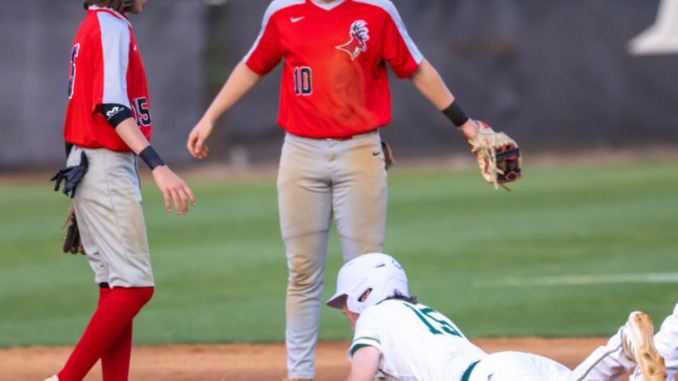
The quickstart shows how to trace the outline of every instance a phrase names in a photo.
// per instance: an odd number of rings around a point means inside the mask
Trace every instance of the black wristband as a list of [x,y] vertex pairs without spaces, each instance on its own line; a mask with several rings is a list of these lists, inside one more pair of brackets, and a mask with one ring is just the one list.
[[114,129],[120,124],[124,121],[132,117],[131,111],[128,107],[118,104],[102,104],[101,109],[102,113]]
[[165,163],[159,155],[154,149],[153,147],[149,145],[138,155],[148,166],[153,171],[156,167],[166,165]]
[[455,100],[450,106],[442,111],[452,122],[456,127],[460,127],[467,123],[470,119],[464,112],[458,104],[460,103]]

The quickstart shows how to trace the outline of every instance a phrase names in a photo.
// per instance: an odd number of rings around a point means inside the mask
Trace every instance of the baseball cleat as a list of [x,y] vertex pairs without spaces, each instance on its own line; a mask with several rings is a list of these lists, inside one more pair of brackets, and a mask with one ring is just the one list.
[[666,381],[667,375],[664,359],[659,353],[654,344],[654,329],[651,317],[643,312],[635,312],[631,313],[623,331],[622,349],[626,357],[636,362],[646,381]]
[[44,381],[59,381],[58,377],[55,375],[51,377]]

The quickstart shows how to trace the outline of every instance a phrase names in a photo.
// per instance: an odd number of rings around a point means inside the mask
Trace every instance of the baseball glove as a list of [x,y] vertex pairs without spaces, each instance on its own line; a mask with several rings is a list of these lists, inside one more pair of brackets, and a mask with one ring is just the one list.
[[497,133],[485,123],[478,121],[480,128],[478,134],[468,141],[472,148],[472,152],[476,155],[483,178],[497,189],[499,185],[510,191],[504,184],[519,180],[521,176],[522,161],[518,144],[508,136],[501,132]]
[[63,252],[66,253],[76,254],[78,253],[85,254],[84,248],[81,241],[79,229],[73,205],[71,204],[68,217],[62,228],[64,233],[63,236],[64,243],[63,246]]
[[385,168],[387,172],[391,167],[395,166],[395,160],[392,149],[388,143],[382,141],[381,146],[382,144],[382,150],[384,155],[385,163]]

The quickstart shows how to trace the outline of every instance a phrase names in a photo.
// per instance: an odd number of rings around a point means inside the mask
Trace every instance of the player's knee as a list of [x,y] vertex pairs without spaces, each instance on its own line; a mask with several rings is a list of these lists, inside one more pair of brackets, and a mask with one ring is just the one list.
[[288,266],[290,277],[301,276],[307,276],[314,273],[320,273],[322,276],[322,271],[324,267],[324,263],[313,256],[310,257],[297,255],[288,260]]
[[293,276],[295,277],[290,276],[288,284],[288,289],[291,291],[306,291],[322,286],[323,282],[322,277],[302,275]]
[[322,267],[318,268],[314,266],[313,262],[306,259],[298,259],[290,261],[289,272],[289,277],[288,281],[290,289],[295,290],[300,290],[312,288],[322,284],[323,280],[323,274]]

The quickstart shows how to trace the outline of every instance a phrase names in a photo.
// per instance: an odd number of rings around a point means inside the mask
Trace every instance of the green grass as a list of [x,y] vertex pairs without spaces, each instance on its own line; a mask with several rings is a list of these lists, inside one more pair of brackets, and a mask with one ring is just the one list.
[[[408,272],[412,290],[422,301],[451,317],[468,336],[605,336],[614,332],[631,310],[642,309],[654,315],[657,323],[670,313],[678,298],[677,283],[632,283],[538,286],[502,286],[502,278],[525,279],[563,275],[678,273],[678,172],[674,163],[594,168],[534,169],[514,187],[514,193],[493,191],[475,172],[450,173],[439,171],[396,170],[390,175],[389,210],[385,251],[397,257]],[[157,287],[155,297],[135,322],[135,343],[144,344],[283,341],[287,267],[278,223],[275,179],[224,184],[210,183],[192,184],[200,204],[187,216],[180,217],[164,212],[159,192],[148,181],[144,186],[144,204]],[[60,254],[60,229],[69,200],[50,191],[50,183],[42,186],[0,187],[0,347],[39,345],[75,344],[95,307],[97,292],[86,258]],[[351,331],[341,314],[323,306],[320,339],[349,339]],[[335,276],[341,264],[339,242],[334,232],[330,241],[325,297],[334,292]]]

